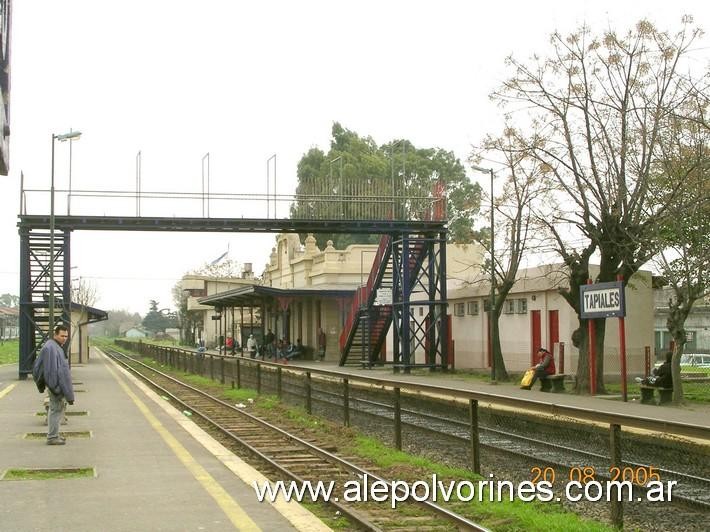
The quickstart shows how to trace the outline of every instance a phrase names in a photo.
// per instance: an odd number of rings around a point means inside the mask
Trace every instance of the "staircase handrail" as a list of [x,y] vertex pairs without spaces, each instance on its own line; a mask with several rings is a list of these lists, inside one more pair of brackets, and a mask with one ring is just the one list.
[[362,307],[371,305],[374,292],[374,286],[377,279],[383,258],[390,243],[390,239],[389,235],[382,235],[366,284],[357,288],[350,306],[349,312],[340,335],[339,342],[341,353],[344,349],[359,312]]

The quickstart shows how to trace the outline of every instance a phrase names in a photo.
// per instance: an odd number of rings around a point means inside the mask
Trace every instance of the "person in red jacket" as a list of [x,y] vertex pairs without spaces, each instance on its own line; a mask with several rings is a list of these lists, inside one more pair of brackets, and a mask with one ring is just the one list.
[[537,364],[531,368],[534,372],[533,378],[529,386],[524,388],[530,390],[534,384],[539,379],[545,379],[547,376],[556,374],[556,369],[553,354],[541,347],[537,353]]

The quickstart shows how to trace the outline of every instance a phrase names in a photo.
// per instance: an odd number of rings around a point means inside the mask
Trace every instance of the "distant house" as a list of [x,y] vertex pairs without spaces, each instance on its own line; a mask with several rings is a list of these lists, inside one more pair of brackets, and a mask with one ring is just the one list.
[[4,340],[8,339],[19,338],[19,309],[15,307],[4,307],[0,306],[0,339]]
[[132,328],[127,330],[123,335],[127,338],[145,338],[148,336],[146,332],[140,329],[136,328]]

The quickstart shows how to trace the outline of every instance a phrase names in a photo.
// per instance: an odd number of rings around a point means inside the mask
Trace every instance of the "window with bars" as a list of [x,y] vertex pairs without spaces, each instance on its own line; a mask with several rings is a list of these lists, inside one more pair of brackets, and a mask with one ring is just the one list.
[[478,315],[479,313],[479,302],[477,301],[471,301],[467,302],[467,314],[470,315]]
[[454,315],[457,316],[464,316],[465,307],[465,303],[455,303],[454,306]]
[[517,313],[518,313],[522,314],[527,313],[527,299],[518,299],[517,302]]

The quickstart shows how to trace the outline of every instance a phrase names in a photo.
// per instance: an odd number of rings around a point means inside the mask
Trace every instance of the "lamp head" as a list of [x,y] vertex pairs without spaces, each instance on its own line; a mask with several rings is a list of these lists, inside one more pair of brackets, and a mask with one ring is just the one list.
[[492,172],[492,169],[484,168],[480,166],[474,165],[472,163],[471,168],[477,171],[485,173],[489,173]]
[[69,140],[76,140],[80,137],[82,133],[79,131],[70,131],[70,132],[62,134],[56,134],[55,133],[54,138],[62,142]]

